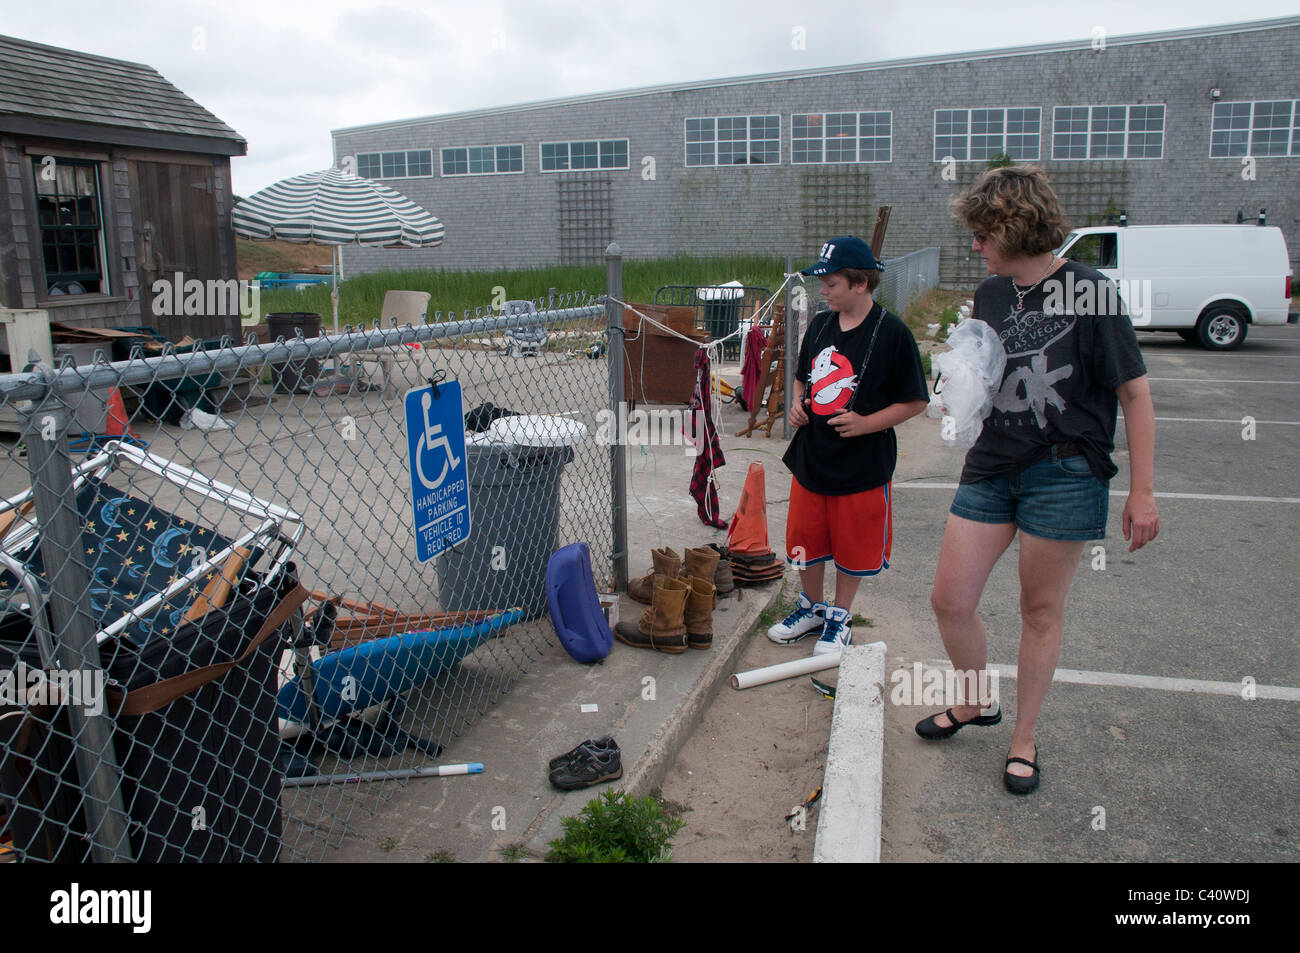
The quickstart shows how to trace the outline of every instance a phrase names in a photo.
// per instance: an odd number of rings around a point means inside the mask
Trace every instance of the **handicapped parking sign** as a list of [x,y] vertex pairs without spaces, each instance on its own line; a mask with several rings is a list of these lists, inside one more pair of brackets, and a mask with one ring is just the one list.
[[408,442],[410,479],[415,531],[417,560],[422,563],[469,537],[471,528],[467,464],[461,390],[457,380],[408,391],[404,398]]

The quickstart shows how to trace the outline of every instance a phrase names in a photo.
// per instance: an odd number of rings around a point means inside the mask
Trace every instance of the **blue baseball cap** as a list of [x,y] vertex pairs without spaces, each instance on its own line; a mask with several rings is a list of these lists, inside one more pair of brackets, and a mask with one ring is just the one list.
[[884,271],[884,266],[878,263],[869,245],[863,240],[854,236],[849,235],[834,238],[824,244],[820,252],[818,261],[801,272],[804,276],[823,276],[847,268]]

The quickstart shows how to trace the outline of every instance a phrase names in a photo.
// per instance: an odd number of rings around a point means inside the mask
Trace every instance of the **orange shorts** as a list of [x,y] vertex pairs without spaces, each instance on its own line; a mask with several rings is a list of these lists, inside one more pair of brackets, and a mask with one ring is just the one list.
[[888,567],[892,540],[892,516],[890,484],[854,494],[830,496],[812,493],[792,477],[787,525],[787,559],[797,568],[832,560],[839,571],[852,576],[871,576]]

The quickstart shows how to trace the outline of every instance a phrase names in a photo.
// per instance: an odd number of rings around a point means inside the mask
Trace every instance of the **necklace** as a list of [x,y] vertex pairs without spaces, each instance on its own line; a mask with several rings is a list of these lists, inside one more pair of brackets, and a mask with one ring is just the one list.
[[1031,291],[1046,278],[1051,271],[1056,261],[1056,256],[1052,255],[1046,270],[1040,278],[1022,291],[1016,284],[1014,278],[1010,279],[1017,299],[1015,308],[1013,313],[1018,314],[1023,310],[1023,303],[1026,296]]

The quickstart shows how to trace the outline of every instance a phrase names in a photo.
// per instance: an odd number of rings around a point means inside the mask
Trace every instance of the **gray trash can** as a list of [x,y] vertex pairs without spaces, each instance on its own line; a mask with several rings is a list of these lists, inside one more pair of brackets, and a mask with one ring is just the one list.
[[498,610],[521,606],[527,620],[547,612],[545,581],[548,560],[557,547],[560,489],[564,468],[575,456],[571,445],[536,447],[497,443],[471,443],[466,446],[471,518],[471,538],[439,555],[435,561],[439,602],[446,611],[477,610]]

